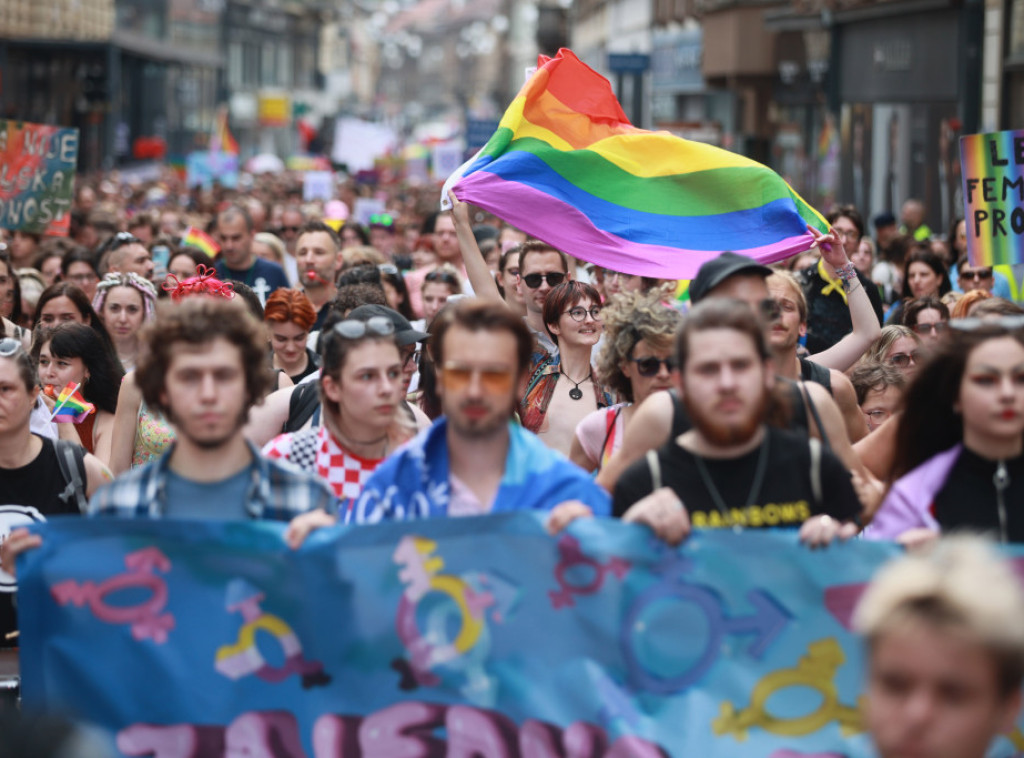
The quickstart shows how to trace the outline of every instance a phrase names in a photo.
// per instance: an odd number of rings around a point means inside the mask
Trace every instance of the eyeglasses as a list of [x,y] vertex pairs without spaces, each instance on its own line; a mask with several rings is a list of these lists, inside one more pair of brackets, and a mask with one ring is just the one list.
[[950,327],[959,331],[973,331],[983,327],[1015,331],[1024,329],[1024,315],[1010,315],[1008,316],[979,318],[981,317],[970,317],[952,320],[948,323]]
[[13,338],[3,338],[0,342],[0,357],[10,357],[14,355],[24,348],[21,342]]
[[859,240],[861,238],[861,234],[855,230],[844,230],[833,227],[833,231],[834,231],[841,237],[845,239],[855,239]]
[[674,358],[659,358],[652,356],[639,358],[630,358],[637,366],[637,370],[640,375],[644,377],[651,377],[658,374],[663,364],[667,372],[671,372],[676,366]]
[[914,332],[920,335],[936,334],[937,335],[945,333],[948,327],[947,322],[938,322],[934,323],[919,323],[911,327]]
[[334,325],[333,329],[338,334],[348,339],[359,339],[369,334],[380,336],[389,336],[395,333],[394,323],[389,319],[383,316],[374,316],[365,321],[353,319],[344,320]]
[[426,274],[425,279],[426,282],[439,282],[453,286],[460,286],[460,281],[455,273],[443,270],[433,270]]
[[905,368],[911,365],[917,365],[919,355],[918,351],[913,351],[909,353],[896,353],[889,357],[889,362],[894,366],[898,368]]
[[455,392],[465,390],[472,382],[474,375],[479,377],[481,388],[486,392],[492,394],[503,394],[509,392],[512,386],[513,372],[509,369],[485,368],[479,368],[453,362],[446,362],[443,367],[442,380],[446,389]]
[[369,224],[372,226],[376,226],[391,227],[394,223],[393,217],[389,214],[380,214],[376,213],[369,216]]
[[528,288],[533,289],[538,289],[541,285],[542,281],[546,281],[549,287],[554,287],[559,285],[565,280],[567,275],[561,272],[549,272],[545,274],[535,273],[526,275],[521,277]]
[[592,306],[589,310],[581,306],[576,306],[564,312],[570,315],[573,320],[579,322],[585,321],[588,314],[595,321],[601,321],[601,307],[597,306]]
[[129,244],[142,244],[141,240],[134,235],[128,232],[119,232],[111,238],[111,241],[108,248],[109,253]]
[[962,270],[959,273],[959,277],[966,280],[978,281],[991,278],[993,277],[993,268],[988,268],[986,269],[977,269],[972,271]]
[[758,304],[758,310],[762,318],[769,323],[780,320],[782,311],[780,304],[774,298],[767,298],[762,300]]

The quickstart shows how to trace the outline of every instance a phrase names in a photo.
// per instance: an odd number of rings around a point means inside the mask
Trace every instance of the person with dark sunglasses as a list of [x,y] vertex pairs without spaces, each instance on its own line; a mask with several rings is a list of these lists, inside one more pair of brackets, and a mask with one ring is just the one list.
[[519,275],[517,283],[518,291],[526,306],[526,323],[542,348],[554,358],[558,353],[558,346],[548,333],[544,320],[544,303],[552,289],[572,278],[569,272],[568,260],[564,254],[546,243],[535,241],[529,241],[521,245],[519,259]]
[[587,471],[597,471],[621,446],[624,429],[641,403],[651,394],[672,388],[671,374],[675,367],[674,350],[674,335],[682,321],[681,313],[662,304],[660,293],[623,293],[600,311],[605,335],[594,368],[601,382],[624,401],[590,413],[577,424],[569,458]]

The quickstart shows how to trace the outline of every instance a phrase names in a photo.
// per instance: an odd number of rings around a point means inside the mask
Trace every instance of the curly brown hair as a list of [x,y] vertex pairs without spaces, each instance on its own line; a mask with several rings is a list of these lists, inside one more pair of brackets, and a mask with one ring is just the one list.
[[256,320],[239,300],[228,300],[206,296],[197,296],[175,303],[164,302],[158,305],[156,319],[144,327],[140,334],[140,354],[135,377],[147,405],[169,416],[171,410],[162,402],[166,377],[177,346],[181,343],[197,346],[206,345],[218,338],[223,338],[240,349],[242,357],[246,388],[246,406],[250,407],[264,397],[273,385],[274,379],[266,353],[267,338],[264,325]]
[[621,399],[634,401],[631,383],[622,370],[622,364],[631,358],[634,349],[639,342],[646,341],[654,347],[671,348],[674,344],[673,339],[683,319],[681,314],[662,302],[662,293],[655,291],[647,293],[629,292],[619,293],[601,312],[604,329],[604,339],[596,363],[598,377],[603,384],[614,391]]

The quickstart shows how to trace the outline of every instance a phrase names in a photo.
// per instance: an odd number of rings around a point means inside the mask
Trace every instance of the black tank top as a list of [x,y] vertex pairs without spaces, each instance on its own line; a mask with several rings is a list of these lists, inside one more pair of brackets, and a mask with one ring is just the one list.
[[[35,459],[25,466],[15,469],[0,469],[0,540],[4,539],[12,528],[17,528],[33,522],[43,521],[49,516],[63,514],[79,514],[78,508],[73,501],[69,506],[59,499],[67,483],[61,472],[53,442],[42,437],[42,449]],[[10,576],[0,571],[0,647],[17,646],[17,640],[5,641],[5,635],[16,628],[16,619],[12,601],[16,587]]]
[[809,381],[814,382],[826,388],[832,395],[831,374],[829,369],[806,358],[799,358],[800,368],[800,377],[802,381],[807,382]]
[[[788,424],[783,428],[808,434],[809,427],[807,412],[803,395],[797,383],[777,376],[777,381],[784,383],[785,393],[789,405]],[[692,428],[692,423],[675,389],[671,389],[670,394],[673,400],[673,416],[669,440],[673,440]]]

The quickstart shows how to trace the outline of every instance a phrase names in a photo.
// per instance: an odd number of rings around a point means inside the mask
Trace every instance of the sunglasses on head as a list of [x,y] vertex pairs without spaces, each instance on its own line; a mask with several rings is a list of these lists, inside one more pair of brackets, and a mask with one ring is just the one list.
[[955,319],[949,322],[949,326],[953,329],[966,332],[974,331],[982,327],[1014,331],[1024,329],[1024,315],[1010,315],[999,317],[988,317],[984,318],[974,317]]
[[394,219],[390,214],[378,213],[370,214],[369,221],[370,226],[376,226],[391,227],[394,223]]
[[128,232],[119,232],[111,238],[111,241],[108,250],[109,253],[129,244],[142,244],[141,240],[134,235]]
[[889,357],[890,364],[898,368],[905,368],[911,365],[916,365],[918,362],[919,355],[918,351],[913,351],[909,353],[896,353]]
[[10,357],[24,349],[21,342],[13,338],[3,338],[0,342],[0,357]]
[[529,289],[538,289],[541,285],[542,281],[546,281],[549,287],[555,287],[562,283],[566,278],[566,274],[559,272],[550,272],[545,274],[537,273],[528,274],[520,277]]
[[455,274],[448,271],[440,270],[434,270],[425,275],[425,282],[440,282],[452,286],[460,284]]
[[937,322],[935,323],[919,323],[911,327],[914,332],[920,335],[933,334],[944,334],[948,327],[947,322]]
[[374,316],[365,321],[354,319],[348,319],[335,324],[333,328],[336,333],[348,339],[359,339],[369,334],[380,336],[389,336],[395,333],[394,323],[388,318],[381,316]]
[[379,264],[378,268],[381,273],[392,276],[396,276],[400,273],[398,269],[395,265],[388,263],[383,264]]
[[671,372],[676,366],[674,358],[659,358],[652,356],[638,358],[630,358],[637,366],[637,370],[640,375],[644,377],[651,377],[658,374],[662,365],[664,365],[667,372]]

